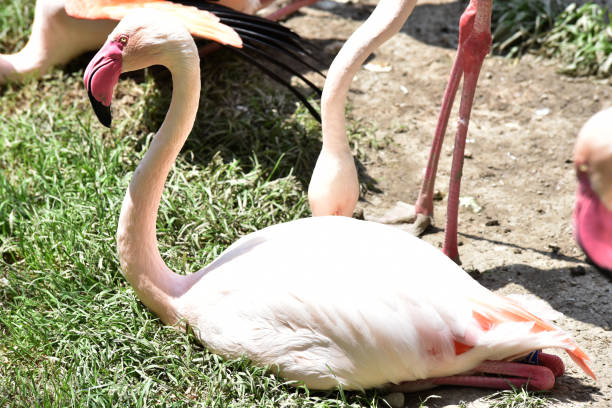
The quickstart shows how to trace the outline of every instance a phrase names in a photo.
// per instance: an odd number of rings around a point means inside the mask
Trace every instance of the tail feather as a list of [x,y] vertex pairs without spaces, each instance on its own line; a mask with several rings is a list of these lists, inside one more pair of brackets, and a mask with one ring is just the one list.
[[494,301],[486,303],[479,300],[471,300],[474,304],[474,316],[484,330],[497,324],[503,322],[511,321],[516,322],[529,322],[533,323],[532,332],[555,331],[559,330],[557,327],[528,311],[519,303],[516,300],[499,296],[494,296],[498,299]]
[[577,346],[573,350],[565,349],[567,353],[576,364],[588,375],[594,380],[597,380],[596,376],[589,366],[588,367],[587,361],[591,361],[587,355]]
[[[485,302],[479,299],[472,299],[473,309],[473,317],[483,331],[488,332],[492,334],[502,328],[503,324],[520,324],[524,329],[512,329],[516,332],[522,331],[526,338],[517,337],[517,341],[521,341],[521,346],[528,346],[528,343],[533,343],[534,347],[532,351],[538,348],[556,347],[564,349],[572,359],[586,374],[595,379],[597,378],[587,363],[590,359],[568,334],[561,329],[528,311],[514,299],[495,295]],[[509,334],[505,333],[500,342],[507,341]],[[525,322],[529,326],[522,326]]]

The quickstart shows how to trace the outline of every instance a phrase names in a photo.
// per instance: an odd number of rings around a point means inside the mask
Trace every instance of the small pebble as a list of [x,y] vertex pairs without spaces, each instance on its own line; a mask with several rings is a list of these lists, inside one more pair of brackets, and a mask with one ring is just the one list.
[[485,223],[485,226],[498,226],[500,225],[498,220],[490,220]]
[[364,65],[363,64],[363,68],[371,72],[378,73],[386,73],[391,71],[392,70],[392,66],[388,63],[384,62],[379,63],[375,62],[371,62]]
[[477,214],[481,212],[483,208],[479,204],[474,197],[464,196],[463,196],[459,198],[459,206],[463,208],[467,208],[471,210],[473,214]]
[[317,4],[318,8],[320,8],[324,10],[331,10],[335,8],[339,5],[337,2],[333,1],[325,0],[320,0],[322,1],[318,1]]
[[432,199],[435,201],[440,201],[444,199],[445,195],[444,193],[439,190],[436,190],[433,195]]
[[584,276],[586,273],[586,269],[582,266],[578,265],[580,266],[577,266],[570,268],[570,275],[573,277]]
[[355,209],[352,215],[352,218],[358,219],[360,220],[364,220],[364,212],[363,208],[358,208],[356,209]]

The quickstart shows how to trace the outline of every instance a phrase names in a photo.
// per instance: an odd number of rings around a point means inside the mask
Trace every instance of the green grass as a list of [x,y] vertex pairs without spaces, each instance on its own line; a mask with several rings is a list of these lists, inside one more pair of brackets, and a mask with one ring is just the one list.
[[554,27],[546,38],[544,44],[544,50],[547,55],[552,56],[562,61],[561,72],[567,74],[577,76],[594,75],[605,77],[612,75],[612,29],[611,14],[607,9],[595,4],[586,4],[580,7],[573,5],[568,6],[566,10],[557,17]]
[[496,53],[517,57],[529,52],[557,59],[560,73],[575,76],[593,75],[608,78],[612,73],[612,25],[609,11],[604,6],[588,3],[578,7],[574,2],[564,8],[559,0],[510,0],[493,2],[492,30],[493,38],[492,50]]
[[550,401],[540,393],[529,392],[523,389],[515,389],[497,392],[487,398],[490,408],[543,408],[550,405]]
[[7,53],[18,50],[26,44],[30,29],[31,22],[34,14],[34,2],[25,0],[12,0],[4,2],[0,5],[0,52]]
[[522,55],[528,50],[542,47],[544,38],[554,25],[555,19],[563,10],[557,0],[511,0],[507,1],[493,1],[491,28],[493,39],[492,52],[507,55],[511,57],[518,57]]

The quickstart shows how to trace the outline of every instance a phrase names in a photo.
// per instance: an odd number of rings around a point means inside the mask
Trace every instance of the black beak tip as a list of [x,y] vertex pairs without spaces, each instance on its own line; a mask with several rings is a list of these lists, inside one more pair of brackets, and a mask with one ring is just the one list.
[[88,95],[93,109],[98,119],[103,126],[110,128],[112,120],[112,118],[110,106],[106,106],[99,102],[92,94],[90,90],[88,90]]

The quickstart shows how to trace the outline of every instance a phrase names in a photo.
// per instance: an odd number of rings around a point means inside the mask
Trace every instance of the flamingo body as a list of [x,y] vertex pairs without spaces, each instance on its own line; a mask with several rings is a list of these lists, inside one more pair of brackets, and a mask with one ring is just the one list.
[[[467,372],[486,360],[503,360],[517,357],[542,347],[572,348],[568,335],[545,322],[546,330],[534,331],[534,320],[504,318],[495,311],[517,308],[527,316],[533,316],[511,301],[488,291],[432,246],[400,230],[384,225],[342,217],[315,217],[269,227],[240,239],[201,272],[198,281],[177,301],[176,308],[195,330],[197,337],[213,351],[228,357],[246,356],[256,363],[277,368],[285,379],[302,381],[311,389],[328,389],[340,384],[347,389],[363,389],[429,378],[448,376]],[[493,327],[484,330],[475,315],[495,316]],[[468,350],[461,353],[457,343],[465,345]]]
[[591,260],[598,266],[612,272],[612,109],[607,109],[598,113],[588,120],[581,130],[577,139],[574,151],[574,160],[578,181],[578,186],[574,214],[575,236],[580,246]]
[[[144,304],[153,310],[167,325],[190,325],[198,339],[213,351],[225,357],[246,356],[258,365],[268,366],[287,379],[298,381],[313,389],[326,389],[341,385],[347,389],[360,389],[469,372],[487,360],[509,360],[545,346],[563,348],[591,376],[586,356],[566,333],[531,313],[515,301],[489,292],[431,245],[392,227],[343,217],[315,217],[281,224],[247,235],[228,248],[212,264],[194,274],[183,276],[173,273],[163,261],[157,247],[155,227],[157,211],[165,179],[194,123],[200,91],[199,59],[195,45],[183,25],[154,11],[139,11],[124,18],[86,70],[85,85],[94,96],[104,81],[91,81],[101,70],[128,71],[156,63],[165,63],[173,77],[173,96],[167,116],[135,172],[122,205],[117,234],[117,245],[122,271]],[[546,367],[536,367],[553,378],[545,387],[554,385],[554,373]],[[107,81],[116,81],[116,76],[104,74]],[[109,64],[114,58],[122,64]]]

